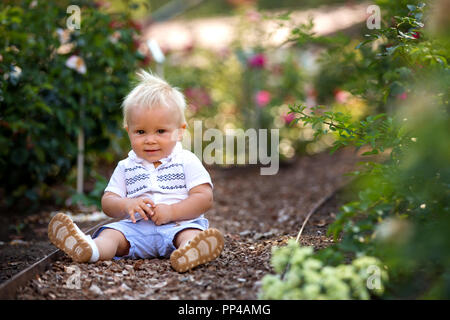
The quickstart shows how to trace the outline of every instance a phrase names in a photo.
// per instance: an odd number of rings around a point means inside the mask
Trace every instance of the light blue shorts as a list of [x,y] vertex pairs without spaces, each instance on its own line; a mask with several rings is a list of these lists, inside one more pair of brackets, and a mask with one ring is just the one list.
[[96,238],[104,229],[111,228],[119,231],[125,236],[126,240],[130,243],[130,247],[128,255],[114,258],[115,260],[124,258],[135,259],[141,259],[161,257],[168,258],[172,252],[176,249],[174,245],[173,241],[177,233],[188,228],[193,228],[203,230],[208,229],[209,224],[207,219],[202,216],[196,219],[175,222],[157,226],[150,220],[141,219],[134,223],[127,219],[105,225],[96,230],[91,238]]

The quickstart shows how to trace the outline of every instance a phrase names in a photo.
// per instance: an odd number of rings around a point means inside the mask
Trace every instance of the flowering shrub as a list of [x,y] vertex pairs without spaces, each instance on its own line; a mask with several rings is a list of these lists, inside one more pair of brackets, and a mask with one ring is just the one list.
[[[290,109],[296,117],[295,121],[313,128],[315,137],[331,135],[334,140],[332,152],[342,147],[349,146],[366,149],[362,156],[379,155],[377,162],[372,158],[362,162],[360,168],[351,174],[356,178],[352,186],[356,191],[352,201],[340,207],[336,220],[329,227],[328,234],[340,239],[336,245],[318,251],[314,257],[322,262],[321,271],[329,266],[336,267],[336,277],[345,272],[345,258],[355,259],[360,256],[376,257],[385,265],[389,274],[389,282],[384,283],[383,298],[429,298],[448,299],[450,286],[448,250],[449,243],[448,230],[450,226],[450,171],[448,166],[449,114],[449,96],[450,74],[447,62],[450,55],[448,38],[435,36],[440,32],[424,28],[425,5],[420,3],[406,5],[403,1],[397,2],[378,1],[382,8],[396,16],[383,29],[372,31],[356,50],[364,51],[362,60],[357,60],[352,66],[365,65],[370,67],[365,74],[356,68],[352,76],[340,80],[339,89],[329,90],[333,107],[319,106],[311,109],[303,105],[291,105]],[[348,105],[353,95],[363,100],[374,114],[355,117],[350,112],[336,111],[334,104]],[[336,70],[343,70],[360,53],[356,52],[341,62],[326,54],[322,63],[327,66],[334,64]],[[269,277],[263,289],[266,294],[272,290],[269,282],[279,287],[278,297],[284,297],[295,288]],[[297,274],[303,272],[306,260],[300,263]],[[273,261],[274,267],[284,259],[281,255]],[[349,292],[342,285],[339,293]],[[301,284],[301,294],[296,291],[299,298],[305,289]],[[356,84],[354,76],[360,78],[360,84]],[[404,6],[399,9],[399,2]]]
[[[262,281],[262,288],[261,299],[305,299],[312,300],[331,299],[336,300],[359,299],[367,300],[372,295],[381,295],[384,291],[383,283],[387,281],[387,274],[380,262],[376,257],[363,256],[353,260],[351,264],[334,266],[325,266],[321,260],[314,258],[313,247],[300,247],[292,238],[286,246],[272,249],[272,264],[277,275],[266,275]],[[371,291],[368,286],[373,270],[379,272],[377,282]]]
[[257,53],[257,54],[250,56],[247,60],[248,67],[255,69],[262,69],[265,67],[266,63],[266,56],[262,53]]
[[90,0],[77,2],[81,10],[81,29],[68,30],[65,23],[69,16],[66,11],[71,1],[29,1],[3,1],[0,13],[0,102],[1,106],[0,121],[0,198],[3,205],[21,204],[27,209],[48,195],[47,185],[65,180],[76,160],[77,148],[77,136],[80,126],[85,130],[87,169],[91,166],[92,153],[107,150],[111,135],[120,135],[121,100],[128,89],[130,76],[143,58],[135,48],[136,31],[125,14],[111,16],[97,10]]

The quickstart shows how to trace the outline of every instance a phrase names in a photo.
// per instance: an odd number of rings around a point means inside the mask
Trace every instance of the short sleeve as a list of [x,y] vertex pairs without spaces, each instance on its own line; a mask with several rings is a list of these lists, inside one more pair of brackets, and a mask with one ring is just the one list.
[[184,170],[185,176],[186,186],[188,190],[192,189],[192,188],[201,184],[208,183],[213,189],[213,186],[210,175],[196,155],[189,151],[184,150],[185,154],[184,155]]
[[122,197],[126,197],[125,171],[125,167],[123,163],[124,162],[119,162],[119,163],[115,169],[106,188],[104,192],[112,192]]

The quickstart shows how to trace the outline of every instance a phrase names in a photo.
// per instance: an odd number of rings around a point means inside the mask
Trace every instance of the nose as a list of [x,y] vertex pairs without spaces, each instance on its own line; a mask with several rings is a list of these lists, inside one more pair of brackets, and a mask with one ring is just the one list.
[[156,135],[151,134],[147,134],[145,138],[144,143],[148,144],[152,144],[156,142]]

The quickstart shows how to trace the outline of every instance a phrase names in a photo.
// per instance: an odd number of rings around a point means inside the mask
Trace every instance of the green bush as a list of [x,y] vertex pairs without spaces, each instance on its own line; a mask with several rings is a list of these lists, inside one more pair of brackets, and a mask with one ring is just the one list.
[[[383,100],[383,109],[389,113],[375,113],[362,119],[355,119],[349,114],[321,106],[310,109],[302,105],[291,106],[291,110],[297,117],[296,121],[314,128],[315,136],[332,135],[335,139],[333,151],[346,146],[366,148],[365,156],[380,155],[377,161],[370,159],[361,162],[359,169],[351,174],[355,176],[354,185],[358,190],[352,202],[346,203],[340,208],[335,221],[328,229],[328,235],[333,235],[335,240],[341,240],[336,245],[318,251],[315,256],[325,267],[339,268],[349,265],[343,263],[361,256],[372,256],[378,259],[386,269],[389,275],[382,298],[448,299],[450,295],[450,256],[447,249],[450,245],[448,233],[450,226],[450,170],[448,165],[450,157],[448,142],[450,138],[449,98],[450,72],[447,62],[450,57],[449,38],[424,28],[425,4],[405,4],[400,10],[389,1],[388,11],[397,13],[383,29],[372,31],[356,50],[365,49],[363,64],[370,66],[362,84],[356,86],[353,77],[343,83],[348,90],[364,91],[364,87],[373,89],[373,95],[361,95],[370,106],[379,107],[379,97],[390,97]],[[263,294],[273,292],[267,282]],[[287,283],[277,284],[286,291],[290,290]],[[395,91],[396,84],[402,91]],[[303,268],[303,261],[296,266]],[[378,1],[382,6],[387,1]],[[296,288],[304,290],[302,284]],[[343,66],[335,66],[336,71]],[[332,63],[325,59],[326,65]]]
[[37,204],[47,193],[49,185],[64,181],[69,171],[76,162],[78,130],[82,127],[85,133],[85,154],[104,151],[109,145],[112,134],[120,136],[121,100],[128,90],[130,76],[143,58],[136,48],[138,31],[126,13],[108,15],[99,11],[91,1],[76,1],[81,10],[81,29],[67,30],[66,22],[70,15],[66,11],[71,1],[29,1],[2,1],[0,12],[0,111],[0,153],[1,205],[6,206],[21,204],[26,207]]

